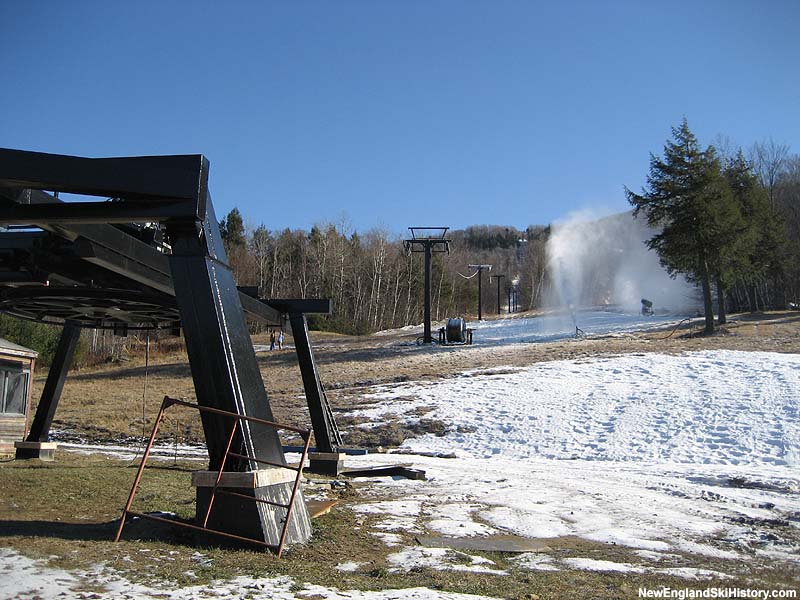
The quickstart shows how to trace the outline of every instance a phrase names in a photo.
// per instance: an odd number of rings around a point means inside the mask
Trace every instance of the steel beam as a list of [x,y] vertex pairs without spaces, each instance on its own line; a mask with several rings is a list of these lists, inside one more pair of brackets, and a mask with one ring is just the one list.
[[288,314],[293,313],[316,314],[323,314],[328,315],[332,314],[332,299],[262,299],[261,302],[282,313]]
[[[497,315],[501,315],[501,281],[506,275],[494,275],[493,277],[497,279]],[[509,313],[510,311],[510,303],[509,305]]]
[[432,344],[431,325],[431,269],[432,251],[431,244],[424,244],[424,322],[423,343],[428,344]]
[[160,270],[154,269],[139,261],[130,258],[128,254],[117,252],[86,238],[80,237],[74,242],[74,248],[76,255],[90,263],[97,265],[115,273],[124,275],[135,282],[170,295],[174,295],[171,277],[168,270],[166,274]]
[[72,363],[75,351],[80,335],[80,327],[67,322],[63,328],[55,353],[32,424],[25,441],[30,442],[47,442],[49,438],[49,432],[64,386],[68,371]]
[[327,453],[336,453],[343,442],[326,396],[319,376],[310,342],[306,317],[303,312],[290,312],[289,319],[294,340],[306,398],[312,422],[316,444],[316,452]]
[[492,265],[486,264],[469,264],[469,268],[477,270],[478,278],[478,321],[482,320],[482,274],[484,270],[491,271]]
[[[166,212],[157,212],[159,218],[193,218],[201,222],[205,217],[209,163],[203,155],[156,156],[113,158],[88,158],[0,148],[0,186],[49,190],[96,196],[146,201],[147,205],[166,205]],[[129,212],[122,203],[115,203],[119,213]],[[76,206],[75,214],[79,215],[86,206]],[[145,222],[158,219],[144,218]],[[4,216],[9,213],[0,212]]]
[[163,201],[158,203],[138,201],[126,201],[124,202],[74,202],[58,204],[42,204],[38,205],[8,204],[0,207],[0,225],[31,225],[36,223],[63,224],[99,224],[161,221],[186,215],[197,209],[192,201]]
[[[240,295],[235,285],[233,274],[227,263],[216,220],[209,202],[207,218],[203,225],[203,234],[199,235],[192,224],[169,224],[168,229],[173,245],[173,253],[170,257],[173,284],[180,313],[197,398],[200,405],[274,421],[242,310]],[[239,444],[244,443],[249,456],[278,463],[285,463],[280,440],[274,430],[251,431],[245,427],[245,432]],[[205,416],[204,421],[211,470],[218,469],[225,449],[231,425],[220,418]],[[245,468],[257,469],[258,465],[254,463],[234,470]]]
[[482,319],[482,275],[483,269],[479,269],[478,278],[478,320],[481,321]]
[[282,322],[282,312],[269,305],[254,298],[243,292],[239,291],[238,295],[240,303],[246,315],[250,318],[268,326],[279,326]]

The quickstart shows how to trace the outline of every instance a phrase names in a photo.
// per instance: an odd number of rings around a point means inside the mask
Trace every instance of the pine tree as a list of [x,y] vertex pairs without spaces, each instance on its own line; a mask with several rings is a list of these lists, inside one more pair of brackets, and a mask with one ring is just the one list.
[[760,182],[758,176],[745,158],[743,153],[740,149],[738,153],[725,164],[724,173],[732,194],[733,199],[739,207],[745,222],[745,228],[740,232],[730,268],[736,272],[727,278],[740,281],[748,288],[751,310],[757,310],[755,286],[759,279],[768,276],[780,280],[783,269],[782,251],[786,243],[784,229],[782,224],[772,209],[767,189]]
[[220,223],[220,232],[227,249],[244,246],[246,242],[245,230],[242,216],[238,208],[234,207]]
[[672,127],[673,140],[666,141],[663,159],[651,154],[647,184],[641,195],[625,189],[626,196],[634,208],[634,216],[644,213],[649,225],[660,232],[646,242],[649,248],[657,251],[662,266],[674,277],[681,272],[691,281],[701,286],[705,318],[705,333],[714,333],[714,318],[711,291],[712,279],[719,281],[721,258],[728,252],[732,231],[741,226],[741,214],[731,197],[730,191],[713,148],[702,150],[684,118],[680,127]]

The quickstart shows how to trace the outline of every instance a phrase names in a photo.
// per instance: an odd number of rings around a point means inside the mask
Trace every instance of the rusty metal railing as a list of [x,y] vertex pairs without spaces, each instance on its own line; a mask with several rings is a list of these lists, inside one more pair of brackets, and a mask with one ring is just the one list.
[[[206,407],[165,396],[157,416],[120,521],[114,541],[119,542],[127,517],[131,516],[188,528],[263,546],[275,551],[279,559],[282,554],[290,522],[292,511],[302,476],[303,469],[309,450],[312,431],[308,429],[301,429],[254,417],[239,414],[210,407]],[[172,520],[130,510],[143,475],[144,470],[159,429],[165,417],[166,410],[173,406],[181,406],[234,419],[233,425],[207,507],[202,526]],[[207,527],[215,498],[218,493],[237,497],[285,509],[286,513],[278,545]],[[281,468],[292,470],[297,472],[288,504],[283,504],[219,488],[223,475],[226,462],[229,456]],[[298,468],[232,452],[231,447],[237,430],[243,421],[254,423],[299,434],[304,442],[301,459]]]

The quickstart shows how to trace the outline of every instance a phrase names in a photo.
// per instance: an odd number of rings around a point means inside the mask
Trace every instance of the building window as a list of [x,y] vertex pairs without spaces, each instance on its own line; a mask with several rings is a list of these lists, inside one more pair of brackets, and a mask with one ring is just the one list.
[[21,364],[7,363],[0,363],[0,412],[7,414],[15,414],[24,415],[27,410],[27,392],[29,372],[22,369]]

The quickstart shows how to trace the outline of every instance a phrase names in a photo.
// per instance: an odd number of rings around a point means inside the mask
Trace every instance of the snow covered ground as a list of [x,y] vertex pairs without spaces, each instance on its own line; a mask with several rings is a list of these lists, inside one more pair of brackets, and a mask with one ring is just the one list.
[[[508,318],[468,322],[468,327],[474,329],[474,345],[494,345],[529,342],[549,342],[572,338],[576,333],[576,325],[586,336],[623,334],[638,331],[673,327],[685,319],[687,315],[666,315],[646,316],[636,313],[628,313],[609,310],[598,310],[585,309],[576,311],[574,320],[569,311],[556,311],[540,316],[525,318]],[[381,336],[400,333],[422,335],[422,324],[378,332],[376,335]],[[434,324],[434,329],[445,324]]]
[[401,450],[458,455],[455,459],[415,457],[415,466],[428,470],[429,482],[398,481],[376,484],[375,492],[402,495],[401,505],[378,503],[369,510],[386,513],[381,528],[386,531],[431,531],[450,536],[508,533],[543,539],[572,535],[599,542],[611,542],[654,553],[680,552],[729,559],[757,556],[794,561],[800,548],[763,527],[764,523],[783,523],[796,531],[800,523],[800,429],[799,422],[800,356],[787,354],[714,351],[671,356],[647,354],[537,364],[527,368],[465,373],[460,377],[440,382],[395,384],[376,391],[377,407],[364,412],[374,423],[415,410],[430,409],[424,418],[440,419],[450,426],[450,433],[407,440]]
[[376,409],[362,413],[372,418],[403,413],[419,407],[435,407],[427,418],[436,418],[464,432],[441,437],[431,435],[406,441],[405,447],[413,450],[458,453],[474,457],[535,458],[673,462],[690,463],[800,465],[800,428],[797,391],[800,383],[800,356],[789,354],[725,351],[687,353],[678,356],[638,354],[588,360],[554,361],[496,373],[464,372],[461,377],[428,383],[392,385],[372,395],[381,401]]
[[673,327],[687,317],[679,315],[643,316],[639,314],[596,310],[580,310],[575,313],[575,321],[569,312],[564,311],[531,318],[515,318],[468,322],[468,326],[474,329],[473,343],[479,345],[488,344],[492,345],[525,342],[550,342],[574,337],[576,333],[576,325],[587,336],[597,335],[621,334],[645,330]]

